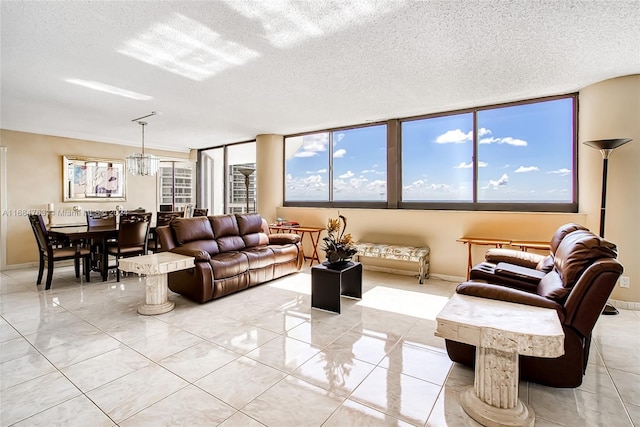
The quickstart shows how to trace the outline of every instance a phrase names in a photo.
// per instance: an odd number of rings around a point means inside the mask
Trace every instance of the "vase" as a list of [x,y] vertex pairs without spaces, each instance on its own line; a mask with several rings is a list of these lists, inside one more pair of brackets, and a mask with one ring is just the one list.
[[344,259],[332,262],[328,261],[323,262],[323,265],[330,269],[341,269],[351,264],[351,259]]

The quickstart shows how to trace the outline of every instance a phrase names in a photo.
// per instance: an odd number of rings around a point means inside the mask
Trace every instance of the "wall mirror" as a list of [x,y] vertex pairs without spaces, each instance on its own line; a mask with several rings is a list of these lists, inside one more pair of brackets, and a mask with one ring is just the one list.
[[126,201],[126,172],[124,160],[108,159],[101,159],[71,156],[63,156],[63,201]]

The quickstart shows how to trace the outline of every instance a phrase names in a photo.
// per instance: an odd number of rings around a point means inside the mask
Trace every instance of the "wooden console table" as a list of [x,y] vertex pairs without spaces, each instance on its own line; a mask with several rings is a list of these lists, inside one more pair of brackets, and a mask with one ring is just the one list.
[[467,414],[484,426],[534,426],[535,415],[534,410],[518,398],[519,377],[518,368],[518,358],[520,354],[534,357],[555,358],[564,354],[564,334],[556,310],[459,294],[455,294],[436,317],[437,324],[435,335],[442,338],[476,346],[475,372],[474,385],[461,393],[461,404]]
[[318,246],[320,238],[320,235],[324,228],[300,226],[271,225],[270,225],[269,226],[270,231],[277,233],[295,233],[301,235],[301,240],[304,239],[305,234],[308,234],[312,245],[312,255],[308,256],[304,253],[304,260],[310,260],[310,266],[313,265],[314,260],[320,263],[320,260],[318,254]]
[[511,243],[512,246],[519,247],[521,251],[527,252],[529,249],[542,251],[546,251],[550,250],[550,242],[534,241],[527,241],[513,240]]

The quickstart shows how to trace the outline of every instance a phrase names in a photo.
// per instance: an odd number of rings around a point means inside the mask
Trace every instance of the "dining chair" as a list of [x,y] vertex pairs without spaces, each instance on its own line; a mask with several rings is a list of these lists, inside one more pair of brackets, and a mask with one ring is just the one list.
[[51,240],[41,214],[30,214],[29,220],[37,242],[39,253],[39,269],[37,281],[37,285],[41,285],[44,269],[45,262],[47,265],[47,275],[45,287],[46,290],[50,289],[53,275],[55,261],[74,260],[75,272],[76,278],[80,278],[80,260],[84,260],[83,267],[86,281],[90,282],[90,251],[80,245],[61,247]]
[[[184,211],[173,211],[169,212],[159,211],[156,215],[156,226],[155,228],[163,226],[168,226],[171,221],[175,218],[184,218]],[[157,235],[154,230],[151,234],[148,243],[148,249],[156,253],[162,251],[160,246]]]
[[[86,210],[86,215],[87,225],[90,227],[110,226],[115,227],[117,223],[117,212],[114,210],[107,210],[103,211],[97,210]],[[97,270],[103,269],[100,265],[102,258],[102,253],[103,249],[102,244],[105,242],[92,240],[86,243],[87,244],[91,252],[92,267]],[[113,244],[116,240],[111,239],[106,242]]]
[[192,216],[194,217],[203,216],[207,216],[208,212],[208,208],[194,208]]
[[88,226],[92,227],[97,226],[115,226],[116,224],[117,212],[113,210],[101,211],[96,210],[94,211],[86,210],[86,217]]
[[117,272],[116,274],[118,283],[120,280],[120,271],[118,267],[120,258],[146,255],[147,251],[147,245],[152,213],[145,213],[141,214],[127,214],[121,215],[119,225],[117,242],[107,246],[107,254],[115,256]]

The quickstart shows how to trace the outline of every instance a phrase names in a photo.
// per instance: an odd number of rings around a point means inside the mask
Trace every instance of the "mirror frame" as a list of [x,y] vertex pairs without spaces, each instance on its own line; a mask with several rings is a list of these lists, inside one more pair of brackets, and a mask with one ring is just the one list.
[[124,160],[71,156],[62,156],[63,178],[62,184],[63,194],[63,201],[90,201],[95,202],[126,201],[126,168]]

